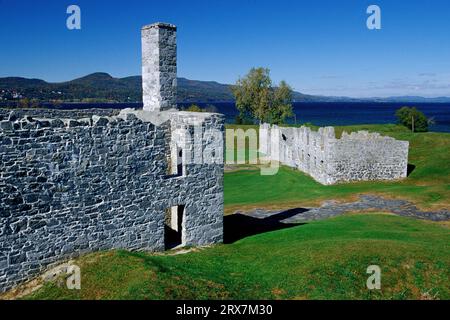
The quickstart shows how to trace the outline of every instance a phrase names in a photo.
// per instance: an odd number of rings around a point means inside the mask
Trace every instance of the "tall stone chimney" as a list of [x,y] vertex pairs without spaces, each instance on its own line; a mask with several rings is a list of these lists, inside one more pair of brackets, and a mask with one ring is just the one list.
[[171,24],[163,23],[156,23],[144,26],[141,31],[142,47],[142,75],[143,97],[144,110],[151,111],[163,111],[172,108],[176,108],[177,82],[176,26]]

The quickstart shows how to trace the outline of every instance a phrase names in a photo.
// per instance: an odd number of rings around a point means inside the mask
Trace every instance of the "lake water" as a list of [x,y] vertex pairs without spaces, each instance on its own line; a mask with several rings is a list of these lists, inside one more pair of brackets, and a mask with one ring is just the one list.
[[[309,122],[315,125],[324,126],[362,124],[375,124],[396,123],[395,111],[405,105],[418,107],[427,117],[434,119],[435,124],[430,126],[430,131],[446,132],[450,132],[450,104],[440,103],[294,103],[293,106],[296,117],[289,122],[294,123],[302,123]],[[99,103],[97,104],[63,104],[62,108],[66,109],[87,108],[116,108],[120,109],[129,107],[136,108],[142,108],[142,103],[121,103],[111,104]],[[227,123],[234,123],[235,118],[238,113],[233,103],[227,102],[212,103],[217,109],[217,111],[225,115]],[[197,103],[200,107],[205,107],[212,104],[204,103]],[[180,104],[180,107],[188,107],[191,103]]]
[[[395,111],[405,105],[415,106],[420,110],[428,117],[434,119],[435,124],[430,127],[430,131],[450,132],[450,104],[430,103],[412,103],[408,104],[404,103],[294,103],[293,107],[296,117],[290,120],[290,123],[302,123],[309,122],[315,125],[324,126],[362,124],[373,124],[396,123]],[[227,122],[234,123],[234,119],[238,113],[233,103],[214,103],[218,111],[226,115]],[[198,104],[203,107],[208,104]]]

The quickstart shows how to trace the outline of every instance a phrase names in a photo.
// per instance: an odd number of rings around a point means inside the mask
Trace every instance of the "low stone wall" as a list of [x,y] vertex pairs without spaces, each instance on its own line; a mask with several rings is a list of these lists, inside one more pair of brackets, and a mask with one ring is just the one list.
[[94,108],[90,109],[70,110],[55,109],[43,108],[32,108],[24,109],[14,108],[12,109],[0,108],[0,121],[9,119],[10,115],[15,119],[19,118],[23,118],[26,116],[34,118],[69,118],[73,119],[88,118],[94,115],[99,116],[114,116],[119,114],[120,110],[118,109],[102,109]]
[[328,161],[328,171],[331,177],[330,182],[334,182],[362,180],[395,180],[407,177],[408,153],[409,142],[397,140],[393,138],[381,136],[377,133],[369,133],[365,131],[360,132],[348,134],[344,132],[341,139],[336,139],[330,146]]
[[[87,114],[83,111],[54,111],[46,119],[41,113],[39,119],[20,113],[1,110],[0,135],[0,291],[6,290],[44,270],[47,266],[61,260],[75,257],[86,252],[116,248],[157,251],[165,249],[164,238],[164,222],[166,210],[172,206],[185,205],[183,227],[184,245],[203,245],[222,241],[223,197],[223,163],[217,161],[223,154],[223,140],[211,140],[209,132],[224,132],[224,117],[217,114],[199,115],[197,127],[205,150],[216,150],[207,163],[187,163],[184,175],[175,177],[169,174],[170,146],[174,139],[172,129],[182,127],[193,133],[193,124],[179,120],[187,118],[182,113],[174,112],[167,115],[168,120],[155,126],[145,111],[122,111],[119,115],[108,117]],[[188,145],[178,142],[182,148]]]
[[332,184],[340,182],[375,180],[389,180],[405,178],[407,174],[408,154],[409,141],[401,141],[375,133],[364,131],[348,134],[345,131],[340,139],[335,138],[334,127],[324,127],[314,131],[307,127],[298,128],[271,126],[267,124],[261,124],[259,132],[259,138],[260,152],[264,154],[269,158],[298,169],[310,175],[321,184]]

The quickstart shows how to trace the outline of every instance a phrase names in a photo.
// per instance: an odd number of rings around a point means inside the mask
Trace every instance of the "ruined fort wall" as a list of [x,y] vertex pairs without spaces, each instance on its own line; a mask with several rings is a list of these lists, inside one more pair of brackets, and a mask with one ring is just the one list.
[[114,116],[119,114],[120,109],[92,108],[87,109],[71,110],[43,108],[0,108],[0,121],[7,120],[11,117],[14,119],[27,117],[31,117],[37,119],[44,118],[65,118],[76,119],[89,118],[94,115],[99,116]]
[[[285,165],[296,168],[310,175],[316,180],[322,183],[326,184],[329,179],[327,166],[329,162],[327,159],[330,155],[328,146],[334,139],[334,131],[332,127],[320,128],[318,132],[314,131],[307,127],[299,127],[301,128],[271,126],[267,124],[262,124],[260,128],[259,140],[260,152],[269,159],[277,161]],[[279,152],[273,152],[275,149],[274,144],[278,144]]]
[[[164,238],[164,217],[166,210],[172,206],[184,205],[184,245],[203,245],[222,241],[223,197],[223,164],[214,162],[186,164],[186,175],[174,177],[168,174],[171,142],[175,139],[172,129],[181,125],[193,131],[185,116],[176,112],[170,114],[166,122],[156,125],[146,119],[144,111],[134,112],[122,112],[119,116],[107,117],[94,116],[78,118],[66,118],[69,113],[62,112],[60,117],[36,119],[28,116],[20,117],[11,113],[0,122],[0,291],[6,290],[36,274],[55,262],[77,256],[82,253],[115,248],[156,251],[165,249]],[[216,114],[200,115],[200,135],[203,145],[201,150],[215,150],[215,155],[223,156],[223,140],[209,140],[216,130],[223,133],[223,117]]]
[[[278,161],[285,165],[296,168],[308,174],[322,184],[331,184],[339,182],[367,180],[388,180],[404,178],[407,174],[408,142],[396,140],[390,137],[381,136],[377,133],[370,133],[363,131],[349,135],[344,133],[341,139],[336,139],[333,127],[323,127],[315,131],[303,126],[299,128],[271,126],[263,123],[260,128],[260,152],[266,155],[269,159]],[[274,144],[278,144],[279,153],[275,152]]]
[[176,112],[171,115],[171,129],[170,150],[183,149],[182,163],[184,163],[183,176],[175,179],[182,179],[186,188],[185,192],[175,194],[176,201],[172,201],[174,205],[181,204],[185,205],[185,223],[183,227],[185,230],[183,242],[186,245],[205,245],[223,241],[223,184],[224,164],[223,160],[224,154],[224,117],[218,114],[186,112]]
[[407,177],[408,153],[409,141],[400,141],[390,137],[381,136],[377,133],[368,133],[366,130],[349,134],[343,133],[341,139],[337,139],[330,147],[329,169],[329,173],[332,178],[330,182],[334,182],[378,180],[395,180]]

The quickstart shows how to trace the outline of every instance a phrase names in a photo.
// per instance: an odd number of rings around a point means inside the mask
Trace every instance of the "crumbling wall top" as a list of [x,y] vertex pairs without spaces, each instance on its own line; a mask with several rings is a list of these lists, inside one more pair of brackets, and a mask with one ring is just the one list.
[[149,24],[142,27],[142,30],[154,28],[167,29],[176,31],[177,29],[178,28],[174,25],[169,23],[160,22],[156,22],[156,23]]

